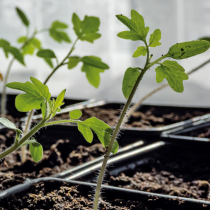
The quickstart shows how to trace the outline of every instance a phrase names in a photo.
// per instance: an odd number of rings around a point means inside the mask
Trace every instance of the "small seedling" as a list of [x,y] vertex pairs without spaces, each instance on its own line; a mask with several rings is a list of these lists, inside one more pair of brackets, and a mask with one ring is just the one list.
[[[16,82],[8,83],[6,86],[10,88],[26,92],[17,96],[15,100],[15,105],[18,111],[24,112],[28,112],[34,109],[38,110],[41,109],[42,115],[42,120],[34,127],[28,132],[24,136],[22,130],[16,127],[14,123],[5,118],[0,118],[0,124],[1,124],[10,129],[13,129],[16,133],[14,144],[1,153],[0,154],[0,160],[14,151],[21,147],[29,144],[29,149],[32,157],[35,162],[37,162],[41,160],[43,153],[42,145],[36,141],[33,137],[41,128],[49,126],[69,122],[78,124],[78,129],[82,134],[87,141],[87,142],[91,143],[93,139],[93,132],[95,133],[100,141],[104,147],[108,146],[110,142],[111,136],[113,132],[112,128],[102,121],[94,117],[89,118],[84,121],[79,120],[83,113],[79,110],[74,110],[69,113],[70,119],[48,122],[51,119],[59,112],[62,111],[60,107],[64,104],[63,101],[66,89],[61,92],[56,99],[51,99],[51,95],[47,86],[43,84],[35,78],[31,77],[31,82],[22,83]],[[116,153],[118,149],[118,144],[116,140],[112,148],[112,153]]]
[[145,27],[144,19],[136,10],[131,10],[131,19],[130,19],[123,15],[116,15],[117,19],[123,23],[129,30],[118,33],[117,36],[124,39],[128,39],[134,41],[142,41],[145,46],[138,46],[132,57],[146,56],[146,60],[145,64],[143,68],[137,67],[128,67],[124,75],[122,86],[122,91],[124,96],[127,100],[123,109],[121,113],[115,129],[111,138],[110,143],[106,151],[98,179],[96,189],[93,209],[96,210],[98,209],[99,199],[100,195],[100,191],[103,179],[108,160],[110,155],[111,149],[120,129],[122,123],[133,97],[139,84],[147,70],[151,68],[154,65],[158,65],[155,70],[156,72],[156,82],[161,83],[165,78],[169,85],[174,91],[179,92],[183,92],[184,88],[183,81],[188,79],[188,76],[185,72],[184,68],[175,61],[167,60],[161,62],[163,59],[170,58],[178,60],[188,58],[204,52],[209,49],[210,45],[209,41],[193,41],[181,43],[178,43],[169,48],[169,52],[164,55],[151,63],[152,56],[150,53],[150,47],[156,47],[162,44],[160,43],[161,35],[161,31],[157,28],[150,36],[148,42],[147,37],[149,31],[149,27]]

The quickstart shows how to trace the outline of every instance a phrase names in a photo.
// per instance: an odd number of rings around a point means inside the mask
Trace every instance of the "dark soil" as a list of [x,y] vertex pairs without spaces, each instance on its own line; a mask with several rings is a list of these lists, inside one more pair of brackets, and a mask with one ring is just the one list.
[[184,133],[180,133],[179,135],[186,136],[198,137],[203,138],[209,138],[210,140],[210,126],[206,126],[208,127],[205,127],[189,131]]
[[206,200],[210,201],[210,161],[209,150],[203,151],[203,149],[198,147],[191,150],[189,146],[184,148],[172,146],[167,148],[163,149],[156,153],[147,155],[147,157],[142,158],[143,163],[136,167],[132,170],[127,170],[123,172],[120,172],[118,176],[110,176],[108,184],[112,185],[125,188],[157,193],[183,197],[199,199]]
[[[177,108],[177,110],[173,108],[163,108],[150,106],[149,108],[134,112],[125,126],[128,127],[138,127],[142,128],[159,127],[170,124],[179,122],[181,121],[190,119],[197,116],[201,116],[205,114],[210,113],[210,109],[204,109],[206,110],[198,109],[192,109],[192,110],[185,108]],[[84,120],[90,117],[94,116],[102,120],[111,126],[115,126],[117,122],[119,114],[120,114],[120,109],[104,108],[98,107],[95,107],[91,108],[86,108],[82,110],[83,114],[80,120]],[[69,113],[65,114],[59,115],[54,118],[57,120],[64,119],[68,119],[69,117]]]
[[[26,210],[45,209],[52,209],[59,210],[63,209],[84,210],[93,210],[93,195],[90,191],[90,188],[85,190],[83,186],[72,186],[69,183],[65,182],[61,184],[60,182],[49,181],[47,182],[40,182],[32,185],[27,192],[25,192],[10,196],[0,202],[0,206],[2,210],[11,209],[18,210],[22,209]],[[163,204],[155,205],[153,199],[149,199],[145,202],[140,202],[138,198],[138,201],[130,200],[126,198],[124,199],[120,198],[116,199],[117,195],[115,195],[114,198],[103,198],[100,205],[99,209],[102,210],[168,210],[193,209],[191,208],[183,208],[182,205],[170,205],[169,203]],[[165,207],[157,207],[165,205]],[[144,200],[146,199],[139,199]]]

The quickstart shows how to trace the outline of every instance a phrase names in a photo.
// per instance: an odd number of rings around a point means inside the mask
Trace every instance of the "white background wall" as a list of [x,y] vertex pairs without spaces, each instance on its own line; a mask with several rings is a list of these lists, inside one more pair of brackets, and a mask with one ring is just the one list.
[[[106,0],[102,1],[94,0],[11,0],[0,0],[0,37],[9,40],[12,45],[19,46],[16,42],[17,38],[26,34],[25,28],[17,16],[15,10],[16,6],[20,7],[26,14],[31,23],[30,32],[32,32],[35,26],[37,29],[48,28],[53,20],[59,20],[65,22],[69,25],[68,34],[73,42],[76,37],[72,28],[71,16],[75,11],[82,20],[85,15],[89,15],[98,16],[101,21],[100,31],[102,35],[101,39],[96,40],[94,44],[79,41],[73,54],[81,56],[86,55],[95,55],[101,57],[103,61],[109,65],[110,69],[101,74],[101,84],[97,90],[89,84],[84,73],[80,70],[81,64],[72,70],[62,67],[52,78],[48,84],[53,95],[58,94],[62,89],[67,88],[67,97],[80,98],[91,98],[124,101],[121,89],[121,85],[124,73],[127,67],[134,66],[144,66],[145,57],[132,58],[132,55],[136,48],[142,44],[141,42],[121,39],[115,35],[126,28],[115,16],[117,14],[122,14],[130,17],[130,10],[135,8],[145,19],[145,24],[150,27],[150,34],[157,28],[161,29],[162,33],[161,46],[151,49],[155,59],[166,53],[171,45],[179,42],[195,40],[203,36],[210,36],[210,2],[207,0],[146,0]],[[185,90],[182,94],[173,92],[170,88],[166,88],[153,96],[145,102],[150,103],[180,104],[210,106],[210,64],[190,76],[189,80],[184,82]],[[31,56],[27,55],[25,61],[27,65],[25,68],[17,62],[14,63],[9,81],[17,81],[26,82],[31,75],[43,81],[51,71],[51,70],[45,62],[35,56]],[[53,41],[46,32],[37,36],[43,42],[43,47],[53,49],[60,61],[66,55],[72,45],[66,43],[60,44]],[[161,86],[155,82],[155,68],[153,67],[145,76],[134,99],[136,101],[156,87]],[[210,58],[210,49],[208,52],[186,60],[178,61],[188,71]],[[4,74],[11,58],[6,59],[1,49],[0,51],[0,71]],[[11,89],[7,92],[13,92]]]

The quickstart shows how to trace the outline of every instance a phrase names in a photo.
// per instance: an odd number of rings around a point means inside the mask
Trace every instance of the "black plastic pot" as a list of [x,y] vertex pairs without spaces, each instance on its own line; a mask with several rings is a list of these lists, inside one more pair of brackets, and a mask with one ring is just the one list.
[[[164,132],[179,128],[182,129],[186,128],[192,125],[196,122],[201,120],[205,120],[204,121],[210,117],[210,114],[206,114],[206,115],[195,117],[194,118],[179,122],[158,127],[138,128],[135,127],[123,128],[120,130],[125,134],[135,136],[160,136],[162,132]],[[154,108],[156,110],[155,115],[159,118],[162,113],[169,114],[172,112],[177,113],[183,114],[187,112],[191,113],[192,112],[201,111],[205,113],[210,113],[210,108],[198,107],[185,107],[177,106],[153,105],[148,105],[144,104],[146,105],[142,105],[136,110],[144,113],[149,110]],[[119,103],[102,101],[97,101],[99,102],[92,103],[80,108],[82,109],[86,107],[98,107],[106,109],[110,109],[111,108],[117,110],[121,110],[124,104],[123,103]],[[58,126],[59,130],[63,125],[63,129],[71,129],[76,131],[77,129],[77,125],[73,124],[69,125],[66,124]],[[132,118],[128,119],[132,121]]]
[[[124,189],[113,187],[102,185],[102,194],[103,200],[113,203],[116,202],[115,199],[121,199],[121,203],[122,202],[126,203],[130,201],[134,201],[141,202],[141,206],[147,209],[173,210],[194,210],[203,209],[207,210],[210,209],[210,202],[179,197],[173,196],[165,196],[158,194],[154,193],[150,193],[132,190]],[[93,190],[96,186],[95,184],[73,181],[68,180],[68,181],[60,179],[52,178],[42,178],[40,179],[36,179],[14,187],[4,191],[3,193],[0,193],[0,207],[5,206],[15,197],[19,198],[20,200],[26,195],[27,195],[33,185],[37,183],[42,183],[43,187],[47,186],[48,188],[53,189],[53,186],[63,186],[67,185],[74,186],[78,186],[78,189],[85,195],[93,195]],[[69,200],[70,196],[62,199]],[[133,205],[132,209],[136,209]],[[35,200],[34,204],[37,202]],[[26,208],[28,207],[24,206]]]
[[[176,174],[177,177],[182,177],[185,181],[190,180],[207,180],[206,183],[210,180],[210,158],[209,153],[210,147],[209,143],[205,142],[200,142],[196,141],[186,144],[175,143],[171,143],[161,141],[148,145],[118,156],[109,159],[109,164],[105,178],[104,182],[113,184],[111,177],[115,177],[122,173],[129,176],[133,174],[137,171],[149,173],[152,169],[153,165],[155,165],[157,160],[158,167],[155,170],[169,171],[171,173]],[[101,162],[96,164],[90,167],[64,178],[68,180],[71,179],[83,181],[88,182],[96,182],[96,177],[101,166]],[[209,207],[210,202],[191,198],[190,200],[195,203],[198,202],[204,206],[207,204]],[[157,195],[168,199],[168,195],[160,194]],[[168,161],[172,166],[168,167]],[[187,198],[181,198],[181,200],[185,200]],[[120,181],[120,185],[123,186],[123,185]],[[153,195],[153,193],[147,193],[149,194]],[[177,196],[171,196],[175,198]],[[160,160],[159,156],[162,158]]]

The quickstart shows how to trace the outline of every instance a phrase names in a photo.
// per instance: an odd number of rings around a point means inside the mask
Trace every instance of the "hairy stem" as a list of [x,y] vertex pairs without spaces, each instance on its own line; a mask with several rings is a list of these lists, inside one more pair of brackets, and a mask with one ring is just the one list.
[[[128,119],[137,108],[148,98],[157,92],[168,86],[169,86],[168,82],[167,84],[163,84],[163,85],[153,90],[142,98],[140,101],[133,105],[131,109],[128,112],[126,116],[126,119]],[[189,75],[195,72],[203,67],[209,63],[210,63],[210,59],[209,59],[203,63],[195,68],[188,72],[187,75]],[[126,120],[123,121],[126,122]]]

